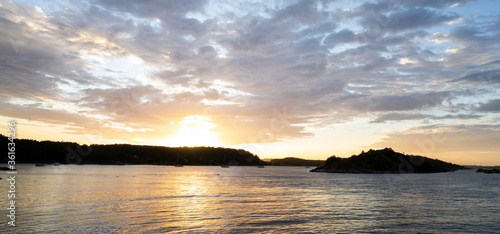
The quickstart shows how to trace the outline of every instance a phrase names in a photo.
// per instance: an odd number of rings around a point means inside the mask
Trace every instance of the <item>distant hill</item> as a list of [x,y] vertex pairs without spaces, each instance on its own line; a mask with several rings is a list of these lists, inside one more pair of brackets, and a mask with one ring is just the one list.
[[481,169],[477,169],[476,172],[480,173],[491,174],[500,174],[500,169],[487,169],[479,168]]
[[[102,164],[115,165],[138,164],[161,165],[173,165],[178,163],[185,165],[220,165],[224,163],[231,165],[267,165],[267,163],[261,161],[259,157],[247,151],[227,148],[201,147],[169,147],[121,144],[107,145],[82,145],[72,142],[39,141],[22,139],[15,139],[15,154],[17,163],[46,163],[58,162],[62,164]],[[3,155],[7,155],[7,147],[8,139],[5,135],[0,135],[0,145],[6,146],[2,149]],[[8,157],[1,157],[1,162],[6,163]]]
[[285,157],[287,158],[279,159],[271,159],[269,163],[272,165],[277,166],[319,166],[324,164],[326,160],[310,160],[292,157]]
[[431,159],[426,157],[407,155],[393,151],[391,148],[386,148],[381,150],[369,150],[358,155],[354,155],[348,158],[341,158],[334,156],[328,158],[323,166],[311,170],[311,172],[351,173],[425,173],[448,172],[460,169],[465,169],[465,167],[435,159]]

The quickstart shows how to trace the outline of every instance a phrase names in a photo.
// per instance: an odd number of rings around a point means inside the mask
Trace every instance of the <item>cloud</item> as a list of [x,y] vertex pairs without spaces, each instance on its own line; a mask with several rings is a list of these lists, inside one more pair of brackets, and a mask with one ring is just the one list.
[[462,81],[469,82],[490,83],[499,83],[500,81],[500,69],[496,69],[494,70],[484,71],[472,73],[458,79],[453,80],[450,82],[457,82]]
[[0,104],[2,111],[2,115],[9,116],[16,116],[17,118],[26,119],[42,122],[49,124],[62,124],[85,125],[91,123],[92,121],[91,119],[81,115],[78,113],[71,113],[65,110],[57,109],[53,109],[45,108],[37,104],[26,104],[22,105],[14,104],[10,104],[4,102]]
[[391,112],[393,113],[384,114],[380,116],[379,116],[374,120],[370,122],[373,123],[384,123],[387,121],[396,121],[409,120],[424,119],[429,117],[432,115],[416,114],[401,113],[397,113]]
[[104,8],[117,11],[125,12],[146,18],[153,17],[161,17],[168,18],[172,15],[178,15],[183,16],[189,12],[204,12],[204,7],[208,1],[204,0],[187,0],[159,1],[148,1],[147,3],[131,1],[122,1],[100,0],[96,0],[93,4],[104,7]]
[[[432,27],[447,22],[458,19],[460,17],[456,14],[443,14],[439,12],[425,8],[420,7],[416,7],[392,13],[387,16],[386,23],[382,21],[381,29],[391,31],[399,31],[422,28],[427,27]],[[362,22],[365,26],[371,22],[367,20]]]
[[331,21],[326,21],[324,22],[312,25],[300,31],[301,36],[303,37],[307,37],[322,36],[330,32],[332,32],[337,28],[337,24]]
[[471,114],[461,114],[455,115],[447,114],[449,115],[438,116],[427,114],[421,114],[405,113],[391,112],[389,113],[380,115],[374,120],[370,122],[373,123],[384,123],[388,121],[393,121],[416,120],[420,120],[431,119],[435,120],[452,119],[461,119],[465,120],[470,119],[477,119],[482,117],[481,115]]
[[21,97],[25,99],[42,101],[48,99],[62,100],[61,94],[66,92],[60,87],[86,85],[108,85],[109,81],[99,79],[88,72],[89,63],[83,59],[83,54],[74,48],[83,49],[88,46],[103,51],[107,50],[95,41],[83,41],[70,37],[79,29],[62,30],[55,24],[38,7],[24,7],[7,1],[3,6],[0,24],[0,30],[7,36],[0,38],[0,66],[2,70],[0,90],[0,95],[4,101],[14,97]]
[[395,111],[416,110],[426,108],[434,107],[442,103],[446,98],[450,97],[451,93],[445,91],[441,92],[419,93],[407,95],[388,95],[374,96],[366,99],[358,100],[350,104],[351,108],[362,111]]
[[452,29],[448,37],[455,41],[460,42],[470,43],[485,42],[493,40],[496,38],[489,35],[492,32],[487,32],[482,30],[478,27],[476,26],[466,25],[464,26],[460,26]]
[[400,32],[408,30],[413,30],[423,28],[428,28],[449,22],[461,17],[455,13],[444,13],[440,9],[447,7],[449,3],[434,3],[422,1],[414,2],[405,1],[407,2],[380,1],[376,3],[364,3],[351,12],[347,12],[346,15],[349,18],[358,18],[359,24],[363,26],[366,31],[366,34],[372,37],[378,37],[384,32]]
[[440,44],[449,41],[449,38],[448,40],[447,35],[445,35],[442,33],[434,33],[432,34],[426,38],[427,40],[435,42],[436,44]]
[[329,34],[324,40],[323,43],[327,45],[328,46],[336,46],[345,43],[353,42],[355,38],[354,33],[348,29],[344,29],[338,32]]
[[480,104],[480,105],[477,109],[478,111],[483,112],[500,112],[500,99],[491,99],[484,103]]
[[421,0],[417,1],[406,1],[403,3],[412,6],[416,6],[440,8],[447,8],[456,6],[461,4],[465,4],[469,2],[473,2],[470,0],[456,0],[452,1],[444,0]]
[[319,11],[318,13],[317,1],[301,0],[276,11],[274,14],[274,18],[272,22],[280,21],[284,21],[288,19],[292,19],[296,22],[303,24],[313,24],[325,18]]

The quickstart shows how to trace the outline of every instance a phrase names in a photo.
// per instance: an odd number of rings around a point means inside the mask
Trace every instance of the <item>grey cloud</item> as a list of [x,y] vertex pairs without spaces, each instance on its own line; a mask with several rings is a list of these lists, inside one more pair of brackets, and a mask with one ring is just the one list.
[[150,1],[146,2],[126,1],[122,2],[108,1],[95,1],[93,6],[83,12],[84,17],[67,17],[75,19],[71,24],[77,24],[81,18],[91,22],[105,22],[97,25],[90,23],[91,29],[116,44],[120,48],[126,48],[127,52],[135,55],[152,65],[161,67],[168,63],[181,63],[199,60],[200,56],[195,55],[194,49],[208,45],[207,33],[217,31],[215,19],[208,19],[203,21],[193,18],[185,17],[188,12],[203,12],[207,1],[194,1]]
[[[28,99],[38,99],[38,97],[54,97],[53,91],[57,86],[57,78],[48,77],[35,71],[30,70],[18,65],[14,62],[9,64],[9,60],[0,63],[0,68],[2,71],[0,82],[0,95],[3,101],[13,97],[22,97]],[[3,56],[6,53],[2,53]],[[11,60],[13,57],[9,57]]]
[[368,111],[396,111],[413,110],[434,107],[440,104],[447,98],[450,96],[450,92],[432,92],[428,93],[421,93],[405,95],[376,96],[366,99],[362,100],[358,100],[350,105],[353,108],[357,110]]
[[301,33],[303,37],[315,36],[320,35],[320,36],[330,33],[328,32],[333,32],[337,27],[338,26],[334,23],[330,21],[326,21],[326,22],[319,23],[315,25],[311,25],[311,26],[304,29],[299,33]]
[[417,31],[412,31],[401,33],[388,35],[381,38],[377,38],[377,42],[383,45],[392,46],[398,45],[407,42],[411,41],[418,38],[423,38],[428,35],[428,33],[424,31],[420,30],[415,30]]
[[456,2],[442,1],[379,1],[375,3],[368,2],[360,5],[352,11],[345,13],[341,13],[347,18],[359,18],[360,25],[364,26],[366,31],[363,35],[373,38],[381,36],[383,32],[400,32],[412,29],[425,28],[435,26],[458,18],[459,17],[456,13],[443,14],[440,10],[455,3]]
[[399,11],[393,12],[387,16],[380,15],[380,19],[373,19],[373,17],[368,17],[361,20],[361,25],[367,25],[378,24],[378,28],[374,28],[371,30],[377,30],[395,32],[434,26],[459,18],[458,14],[449,14],[445,15],[441,13],[427,8],[418,7],[416,8],[412,8]]
[[[151,113],[148,113],[150,105],[159,105],[169,99],[161,93],[162,91],[149,85],[147,86],[132,86],[124,88],[104,89],[84,89],[85,97],[80,100],[81,104],[87,107],[99,110],[100,112],[114,115],[118,118],[132,118],[136,115],[144,116]],[[180,99],[190,98],[190,97],[179,95]]]
[[297,72],[293,75],[295,76],[299,76],[308,78],[317,77],[323,74],[325,70],[326,64],[327,63],[308,63],[306,64],[299,64],[294,66],[289,69],[292,71]]
[[328,96],[333,94],[337,94],[342,93],[346,85],[345,81],[341,79],[337,79],[330,77],[326,77],[315,81],[312,85],[302,89],[298,89],[288,92],[288,95],[285,96],[287,101],[292,101],[295,105],[299,105],[308,106],[313,103],[315,103]]
[[204,7],[207,2],[206,0],[182,0],[160,1],[154,1],[156,0],[148,1],[124,1],[102,0],[98,0],[93,3],[111,9],[127,12],[133,14],[143,17],[160,17],[162,16],[167,17],[170,15],[184,15],[189,12],[204,12]]
[[496,69],[496,70],[483,71],[469,74],[465,76],[458,79],[453,80],[450,82],[457,82],[461,81],[470,82],[491,83],[500,83],[500,69]]
[[500,32],[497,27],[484,27],[480,25],[494,25],[499,19],[497,15],[492,21],[492,17],[484,18],[480,18],[481,23],[475,21],[478,19],[471,20],[462,25],[452,28],[450,33],[446,35],[439,35],[440,39],[450,41],[460,46],[455,47],[459,49],[458,53],[453,53],[447,56],[446,59],[448,66],[454,66],[455,70],[463,70],[462,74],[473,73],[477,73],[481,71],[498,70],[494,62],[498,60],[498,55],[491,51],[498,51]]
[[500,99],[491,99],[486,102],[487,103],[482,103],[477,109],[478,111],[485,112],[500,112]]
[[449,7],[455,4],[463,4],[468,2],[472,2],[475,0],[457,0],[453,1],[445,0],[422,0],[408,1],[386,0],[381,0],[374,3],[370,2],[366,2],[357,7],[355,12],[357,16],[358,15],[366,14],[371,11],[371,12],[384,13],[392,11],[397,11],[401,9],[409,9],[417,7],[422,8],[441,9]]
[[414,120],[423,119],[431,117],[431,115],[419,114],[398,113],[387,113],[389,114],[384,114],[380,116],[379,116],[374,120],[370,122],[373,123],[384,123],[387,121],[395,121],[410,120]]
[[470,119],[477,119],[483,117],[482,115],[472,114],[459,114],[455,115],[447,114],[449,115],[439,116],[433,117],[433,119],[459,119],[463,120]]
[[172,85],[184,85],[182,86],[188,85],[191,79],[189,78],[190,72],[185,68],[181,68],[183,69],[171,70],[165,70],[151,74],[151,76],[163,81],[165,83]]
[[317,1],[305,0],[300,0],[296,3],[287,6],[283,9],[278,10],[275,14],[273,21],[282,21],[288,18],[294,19],[297,22],[304,24],[310,24],[318,21],[325,18],[317,9]]
[[490,26],[489,29],[489,31],[493,31],[497,32],[500,31],[500,17],[496,17],[498,18],[494,21],[493,22]]
[[233,38],[229,37],[222,40],[224,44],[228,45],[235,50],[251,51],[254,50],[259,51],[266,49],[271,46],[280,46],[276,43],[284,42],[288,42],[292,37],[293,39],[293,34],[290,30],[291,25],[282,22],[278,23],[270,24],[269,21],[262,19],[253,19],[252,21],[247,23],[243,22],[243,25],[237,29],[239,31],[238,36]]
[[473,43],[485,43],[490,41],[492,42],[497,41],[497,38],[498,34],[496,35],[490,35],[496,31],[486,31],[480,30],[477,26],[473,26],[465,25],[467,26],[462,26],[453,28],[448,37],[453,40],[458,42]]
[[[311,54],[304,55],[300,57],[300,62],[296,62],[288,67],[286,71],[290,77],[297,77],[304,78],[308,79],[321,77],[326,75],[327,71],[326,72],[327,61],[324,55],[311,53]],[[305,49],[304,53],[307,51]]]
[[353,32],[348,29],[344,29],[338,32],[329,34],[324,40],[323,43],[327,45],[328,46],[334,46],[345,43],[353,42],[355,38]]
[[77,113],[71,113],[64,110],[48,109],[44,108],[37,104],[31,105],[24,105],[12,104],[0,102],[0,107],[2,111],[2,115],[7,116],[14,116],[19,119],[29,120],[43,122],[49,124],[56,124],[63,125],[67,124],[77,126],[87,126],[91,124],[94,120],[86,117]]
[[437,8],[444,8],[449,7],[455,4],[465,4],[468,2],[472,2],[475,0],[452,0],[454,1],[446,0],[418,0],[416,1],[407,1],[401,2],[404,4],[410,6],[421,6]]
[[321,50],[320,42],[318,39],[314,38],[307,38],[296,43],[294,48],[296,52],[300,54],[311,53],[319,53],[317,52]]
[[384,114],[377,117],[375,120],[371,121],[371,123],[384,123],[388,121],[395,121],[414,120],[418,120],[431,119],[435,120],[452,119],[477,119],[483,116],[479,115],[473,114],[463,114],[453,115],[447,114],[449,115],[438,116],[426,114],[422,114],[402,113],[392,112],[390,113]]
[[[0,30],[6,35],[0,39],[0,65],[2,72],[0,76],[0,94],[4,100],[16,97],[20,98],[37,100],[45,98],[62,100],[61,96],[64,92],[58,85],[84,85],[99,84],[106,85],[110,82],[95,77],[86,70],[88,63],[80,58],[80,54],[72,49],[61,45],[66,45],[65,37],[61,36],[50,20],[40,16],[34,8],[25,9],[8,2],[4,7],[10,7],[10,11],[2,9],[5,13],[0,21]],[[23,19],[18,22],[9,20],[16,17]],[[38,27],[29,26],[28,23],[37,25]]]

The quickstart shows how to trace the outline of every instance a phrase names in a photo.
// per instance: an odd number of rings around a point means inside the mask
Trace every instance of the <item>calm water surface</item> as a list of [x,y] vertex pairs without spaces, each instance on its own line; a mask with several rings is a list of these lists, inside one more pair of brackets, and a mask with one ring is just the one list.
[[44,232],[67,233],[92,232],[139,232],[160,233],[169,232],[194,233],[217,232],[225,233],[258,232],[272,233],[401,232],[414,232],[437,233],[447,232],[478,233],[498,233],[500,229],[500,174],[477,174],[471,170],[436,174],[370,175],[310,173],[307,168],[291,167],[233,167],[229,168],[211,167],[123,166],[69,165],[38,167],[22,165],[16,178],[16,227],[7,226],[8,188],[7,175],[2,171],[0,204],[4,214],[0,215],[0,233],[40,233]]

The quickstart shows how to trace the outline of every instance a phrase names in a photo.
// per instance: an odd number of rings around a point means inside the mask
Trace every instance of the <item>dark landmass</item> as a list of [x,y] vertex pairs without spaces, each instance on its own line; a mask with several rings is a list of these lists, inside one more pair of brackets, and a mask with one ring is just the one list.
[[[106,145],[79,145],[78,143],[70,142],[41,141],[21,139],[14,139],[15,147],[16,163],[40,163],[51,164],[55,162],[62,164],[94,164],[117,165],[173,165],[177,164],[190,165],[219,165],[223,164],[232,165],[268,165],[268,163],[261,161],[259,157],[247,151],[227,148],[201,147],[174,147],[152,146],[122,144]],[[0,135],[0,145],[6,146],[2,150],[2,155],[7,155],[7,147],[8,139],[5,135]],[[8,159],[7,157],[1,157],[0,162],[6,163]]]
[[326,160],[310,160],[292,157],[286,157],[288,158],[278,159],[271,159],[269,163],[274,166],[319,166],[324,165],[325,161]]
[[479,168],[481,169],[477,169],[476,172],[481,173],[491,174],[496,173],[494,174],[499,173],[500,173],[500,170],[498,169],[485,169]]
[[334,156],[328,158],[323,166],[311,170],[311,172],[349,173],[427,173],[448,172],[455,171],[459,169],[465,169],[465,167],[435,159],[432,159],[420,156],[407,155],[393,151],[391,148],[386,148],[381,150],[373,150],[371,149],[367,152],[363,152],[358,155],[354,155],[348,158],[341,158]]
[[464,165],[466,168],[471,169],[499,169],[500,167],[500,166],[491,166],[475,165]]

